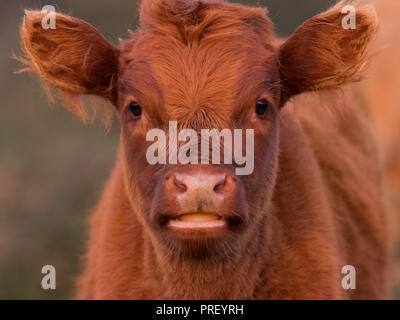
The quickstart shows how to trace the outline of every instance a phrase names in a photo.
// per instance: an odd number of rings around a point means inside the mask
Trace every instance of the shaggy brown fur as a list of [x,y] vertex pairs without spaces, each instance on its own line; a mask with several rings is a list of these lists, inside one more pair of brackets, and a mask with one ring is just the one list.
[[[385,192],[386,199],[393,214],[394,221],[398,220],[396,224],[392,224],[392,233],[396,234],[395,240],[399,243],[400,235],[400,128],[399,124],[400,118],[400,24],[400,2],[396,0],[380,0],[377,3],[377,15],[380,22],[379,34],[372,45],[377,52],[372,61],[370,66],[365,74],[365,80],[357,84],[354,89],[357,98],[362,104],[363,108],[372,122],[377,138],[379,148],[379,152],[382,156],[384,168]],[[394,277],[393,281],[398,285],[400,282],[400,266],[398,261],[393,272]]]
[[365,80],[357,85],[355,88],[358,97],[372,122],[377,134],[378,144],[384,157],[385,169],[387,177],[387,185],[392,196],[398,197],[400,194],[400,129],[399,125],[400,113],[400,41],[400,22],[398,18],[400,14],[400,2],[395,0],[380,0],[377,7],[377,13],[379,21],[381,21],[378,35],[373,44],[377,52],[365,76]]
[[[375,16],[368,8],[358,7],[356,30],[342,30],[341,25],[343,15],[339,13],[342,3],[306,22],[282,46],[277,47],[271,23],[263,9],[229,4],[220,1],[144,0],[141,6],[141,27],[118,49],[108,43],[91,27],[77,19],[57,14],[57,30],[43,30],[40,26],[41,12],[27,12],[21,33],[30,68],[50,84],[70,94],[95,94],[110,100],[118,111],[121,127],[121,146],[118,161],[93,217],[85,271],[80,280],[79,297],[85,299],[314,299],[387,298],[388,222],[382,203],[380,166],[372,134],[362,112],[347,90],[341,99],[334,91],[322,96],[305,94],[286,104],[291,97],[304,92],[337,88],[355,79],[365,64],[365,53],[376,28]],[[222,216],[238,218],[239,222],[220,237],[191,239],[177,238],[157,222],[160,214],[182,210],[170,194],[164,192],[166,176],[173,170],[187,170],[166,165],[149,166],[144,156],[149,143],[144,140],[150,128],[167,128],[169,120],[177,120],[181,128],[253,128],[255,132],[255,170],[251,176],[235,177],[239,195],[218,208]],[[357,290],[345,291],[341,286],[343,265],[354,265],[357,271]],[[271,107],[263,118],[255,115],[255,103],[261,99],[268,101]],[[139,120],[131,114],[128,105],[135,100],[144,108]],[[326,111],[336,106],[344,110],[339,114]],[[233,166],[222,166],[226,172],[233,172]],[[205,169],[198,165],[192,169],[202,173]]]

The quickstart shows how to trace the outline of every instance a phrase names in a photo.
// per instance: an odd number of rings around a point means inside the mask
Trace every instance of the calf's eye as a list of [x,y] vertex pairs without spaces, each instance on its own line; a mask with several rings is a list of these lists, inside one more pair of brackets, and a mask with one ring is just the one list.
[[264,100],[261,100],[257,101],[255,109],[257,115],[261,116],[265,114],[268,109],[270,105],[268,101]]
[[142,114],[142,110],[141,106],[137,103],[135,102],[131,102],[133,103],[130,103],[129,107],[130,111],[134,116],[138,117]]

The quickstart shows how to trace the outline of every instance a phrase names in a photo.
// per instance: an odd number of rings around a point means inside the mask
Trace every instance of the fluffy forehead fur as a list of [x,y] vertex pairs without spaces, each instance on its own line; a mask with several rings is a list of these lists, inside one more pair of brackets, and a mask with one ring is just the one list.
[[271,88],[277,80],[277,69],[275,49],[272,44],[273,40],[272,24],[266,16],[266,10],[259,8],[251,8],[214,1],[198,1],[190,2],[179,0],[163,1],[143,1],[141,8],[141,27],[137,32],[132,34],[132,39],[122,42],[121,54],[120,81],[122,92],[137,92],[138,97],[129,97],[137,100],[159,99],[152,103],[148,101],[148,108],[164,107],[167,117],[188,122],[199,122],[204,126],[212,113],[217,126],[224,126],[223,121],[234,118],[234,112],[238,112],[248,105],[252,105],[263,94],[271,94]]

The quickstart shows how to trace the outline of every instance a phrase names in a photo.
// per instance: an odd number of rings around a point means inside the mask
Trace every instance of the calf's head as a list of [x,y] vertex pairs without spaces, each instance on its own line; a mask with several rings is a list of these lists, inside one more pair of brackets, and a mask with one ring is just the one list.
[[[279,45],[264,9],[227,4],[219,1],[147,0],[141,4],[141,27],[118,46],[112,45],[91,26],[80,20],[61,14],[56,15],[56,29],[43,29],[41,23],[44,15],[40,12],[28,11],[21,29],[22,41],[30,71],[37,73],[48,83],[71,97],[79,95],[97,95],[111,102],[117,111],[121,128],[121,160],[123,164],[125,190],[134,211],[153,240],[175,253],[190,258],[201,259],[207,257],[226,258],[234,252],[246,250],[245,241],[253,241],[256,228],[268,222],[269,208],[278,170],[280,110],[291,97],[304,92],[336,88],[352,80],[363,66],[367,46],[376,29],[375,21],[369,10],[364,8],[356,9],[356,29],[344,29],[342,23],[344,16],[341,12],[343,2],[329,10],[312,18],[299,27],[289,39]],[[171,142],[178,136],[171,133],[171,122],[175,123],[178,130],[190,129],[193,135],[201,135],[202,130],[209,129],[236,131],[241,139],[233,140],[233,149],[225,148],[225,140],[229,140],[229,135],[219,142],[221,163],[202,164],[202,158],[211,158],[214,150],[205,155],[198,139],[198,155],[190,164],[170,161]],[[254,154],[249,155],[254,166],[248,175],[238,175],[236,169],[242,166],[234,156],[231,163],[223,162],[225,154],[234,153],[237,148],[243,153],[254,150]],[[150,164],[146,155],[155,141],[164,144],[165,163]],[[148,134],[153,129],[163,130],[166,136],[148,142]],[[246,130],[254,130],[254,147],[246,143]],[[73,110],[84,118],[85,114],[82,106],[73,103]],[[178,139],[177,148],[183,147],[185,139]]]

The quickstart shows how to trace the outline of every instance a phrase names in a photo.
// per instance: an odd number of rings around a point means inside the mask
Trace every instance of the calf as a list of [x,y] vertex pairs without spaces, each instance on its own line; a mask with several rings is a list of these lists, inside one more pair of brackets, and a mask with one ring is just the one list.
[[[68,107],[85,120],[88,112],[79,99],[79,95],[97,95],[112,103],[117,111],[121,129],[121,142],[117,164],[92,217],[85,271],[80,280],[79,297],[83,299],[315,299],[386,298],[388,252],[387,219],[381,198],[381,168],[369,125],[347,88],[338,93],[336,89],[357,79],[365,64],[368,45],[376,30],[376,22],[371,8],[357,7],[356,29],[343,29],[342,2],[305,22],[289,39],[279,44],[265,10],[211,0],[143,0],[140,9],[140,28],[118,47],[111,44],[86,22],[61,14],[56,15],[56,29],[44,30],[41,25],[43,13],[29,10],[21,27],[22,44],[26,54],[27,70],[38,74],[51,86],[60,89]],[[163,163],[149,164],[146,154],[152,144],[147,137],[149,131],[156,128],[167,132],[171,121],[176,121],[179,130],[190,129],[199,134],[204,129],[254,129],[254,171],[248,175],[236,175],[237,163],[203,164]],[[354,266],[356,273],[356,290],[342,288],[342,268],[346,265]]]

